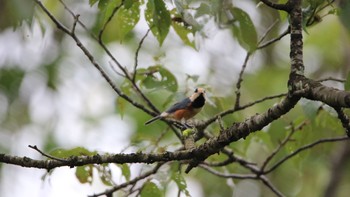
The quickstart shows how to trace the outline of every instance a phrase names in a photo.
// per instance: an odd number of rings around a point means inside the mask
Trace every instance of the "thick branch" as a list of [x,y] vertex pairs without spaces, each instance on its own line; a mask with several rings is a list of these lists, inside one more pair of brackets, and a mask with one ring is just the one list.
[[288,12],[291,10],[291,6],[289,5],[289,1],[285,4],[280,4],[274,3],[269,0],[261,0],[263,3],[270,7],[278,10],[282,10]]
[[67,158],[66,161],[48,160],[34,160],[27,157],[17,157],[4,154],[0,154],[0,162],[17,165],[25,167],[32,167],[50,170],[57,167],[68,166],[72,167],[75,166],[80,166],[88,164],[117,163],[146,163],[163,162],[177,160],[187,160],[195,158],[199,160],[204,160],[211,155],[216,153],[230,143],[246,137],[251,133],[261,129],[287,112],[294,107],[298,99],[289,98],[287,97],[280,103],[274,106],[264,113],[255,115],[241,123],[237,123],[221,133],[218,137],[212,138],[198,147],[190,150],[171,152],[167,152],[160,154],[147,154],[139,152],[140,153],[124,154],[105,155],[83,156],[75,156]]
[[301,0],[294,0],[290,2],[293,9],[290,12],[290,33],[291,37],[290,52],[291,65],[290,78],[289,84],[290,86],[288,90],[293,91],[298,88],[298,84],[297,79],[298,76],[304,76],[303,50],[303,46],[302,23],[302,15]]
[[[278,104],[268,109],[267,112],[261,114],[257,114],[244,121],[240,123],[236,123],[227,129],[221,132],[219,136],[210,139],[206,142],[197,148],[199,150],[203,150],[201,155],[195,154],[195,160],[203,161],[209,156],[218,152],[227,145],[228,145],[232,142],[237,141],[242,138],[245,139],[249,134],[259,130],[266,126],[283,115],[290,111],[295,105],[298,102],[299,98],[291,97],[292,98],[286,97]],[[190,166],[192,168],[196,166],[193,162]],[[187,172],[191,171],[189,167],[186,171]],[[199,162],[195,163],[198,165]]]
[[300,88],[302,88],[299,95],[311,100],[321,101],[322,102],[333,107],[342,107],[349,108],[350,106],[350,92],[336,89],[331,87],[328,87],[320,83],[304,77],[299,77],[299,82]]

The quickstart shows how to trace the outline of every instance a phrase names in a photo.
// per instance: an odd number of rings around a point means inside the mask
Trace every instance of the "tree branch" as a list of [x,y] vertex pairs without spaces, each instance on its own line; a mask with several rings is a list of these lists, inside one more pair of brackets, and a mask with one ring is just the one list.
[[286,156],[275,164],[268,170],[264,171],[263,174],[267,174],[273,171],[282,164],[289,159],[294,156],[303,151],[311,148],[319,144],[325,143],[328,142],[332,142],[345,141],[350,139],[346,136],[341,136],[343,137],[327,138],[321,139],[314,142],[301,147],[296,150],[292,153]]
[[280,4],[274,3],[269,0],[261,0],[264,4],[274,9],[281,10],[288,12],[292,11],[291,10],[291,6],[289,5],[289,1],[285,4]]
[[135,184],[139,181],[148,177],[156,173],[164,163],[158,163],[153,169],[141,175],[140,175],[133,179],[127,182],[123,183],[119,185],[109,189],[103,192],[94,194],[89,196],[90,197],[97,197],[105,195],[107,196],[110,195],[111,197],[114,192],[126,187],[130,185],[134,185]]
[[[95,67],[101,74],[103,77],[117,94],[131,104],[145,112],[153,116],[157,115],[157,113],[151,111],[146,108],[141,104],[138,103],[134,101],[120,90],[112,81],[105,71],[102,68],[95,60],[93,56],[88,50],[81,42],[79,38],[76,36],[75,32],[72,32],[69,30],[54,17],[49,11],[42,3],[40,0],[34,0],[39,6],[49,17],[52,21],[56,24],[57,28],[61,30],[71,37],[72,37],[75,42],[80,49],[82,50],[85,55]],[[124,73],[127,77],[129,75],[128,74],[126,70],[125,71],[119,62],[118,62],[110,52],[106,46],[101,42],[100,41],[100,45],[105,51],[112,59]],[[154,108],[151,108],[155,111],[158,112],[158,110],[151,104]],[[150,102],[145,96],[142,98],[146,98],[146,102],[147,100],[149,105]]]
[[350,138],[350,124],[349,117],[345,114],[341,108],[334,107],[336,108],[333,109],[335,109],[342,124],[342,125],[344,128],[348,137]]
[[235,108],[239,108],[240,104],[240,97],[241,93],[240,92],[241,84],[243,80],[243,75],[248,62],[249,58],[251,54],[248,51],[245,58],[245,59],[240,72],[239,75],[238,80],[236,84],[236,101],[234,107]]
[[132,82],[134,82],[135,84],[136,73],[137,75],[138,59],[138,55],[143,43],[145,39],[148,35],[151,30],[152,29],[148,29],[146,33],[142,38],[139,43],[138,47],[135,53],[134,64],[134,71],[132,77]]
[[344,107],[349,108],[350,106],[350,92],[345,91],[336,89],[331,87],[328,87],[318,82],[303,77],[299,77],[299,84],[302,89],[303,87],[303,90],[300,95],[308,99],[313,100],[320,101],[324,103],[333,107]]

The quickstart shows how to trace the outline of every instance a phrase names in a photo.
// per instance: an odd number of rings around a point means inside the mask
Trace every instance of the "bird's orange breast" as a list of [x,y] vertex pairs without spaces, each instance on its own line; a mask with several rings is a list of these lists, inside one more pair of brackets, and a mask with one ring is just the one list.
[[183,119],[187,120],[191,118],[196,115],[199,111],[200,110],[193,109],[189,108],[191,109],[183,109],[177,110],[172,114],[173,118],[179,121]]

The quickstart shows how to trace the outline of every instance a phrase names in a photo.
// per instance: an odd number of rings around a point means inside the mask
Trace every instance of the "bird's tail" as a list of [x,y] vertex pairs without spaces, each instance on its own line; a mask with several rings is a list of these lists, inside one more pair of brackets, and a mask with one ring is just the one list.
[[161,118],[160,116],[157,116],[151,119],[146,122],[145,121],[145,125],[147,125]]

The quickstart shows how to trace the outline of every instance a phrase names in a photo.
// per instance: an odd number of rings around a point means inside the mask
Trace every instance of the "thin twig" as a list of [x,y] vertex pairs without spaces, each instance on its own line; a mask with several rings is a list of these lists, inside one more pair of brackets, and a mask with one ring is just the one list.
[[152,169],[153,170],[147,172],[143,174],[138,176],[135,178],[131,180],[114,187],[103,192],[91,195],[88,197],[97,197],[105,195],[109,195],[120,189],[127,187],[127,186],[136,184],[137,182],[150,176],[156,173],[160,168],[163,164],[166,164],[163,162],[159,163]]
[[73,35],[75,32],[76,26],[79,19],[79,16],[81,15],[78,14],[74,16],[74,21],[73,26],[71,32]]
[[277,195],[277,196],[282,197],[284,196],[277,188],[272,185],[268,179],[264,176],[260,176],[256,174],[233,174],[223,173],[213,169],[205,165],[201,164],[198,166],[203,169],[216,176],[224,178],[239,179],[251,179],[255,180],[258,179],[262,181],[264,185],[266,185],[271,191]]
[[[148,111],[150,110],[145,110],[146,108],[140,104],[136,104],[140,106],[135,106],[136,102],[132,102],[131,104],[138,108],[153,116],[159,115],[157,114],[161,113],[159,111],[153,104],[144,94],[133,80],[129,73],[117,60],[112,54],[105,44],[103,43],[102,39],[97,38],[95,35],[90,32],[89,31],[83,23],[78,19],[77,18],[78,23],[89,33],[94,40],[96,40],[106,53],[118,67],[124,74],[125,75],[123,75],[116,70],[113,66],[111,66],[114,71],[119,75],[124,77],[130,81],[132,82],[133,88],[142,98],[146,103],[154,112]],[[113,84],[109,83],[112,81],[108,77],[107,81],[117,93],[120,96],[129,102],[131,101],[121,90],[117,91],[118,88]],[[178,138],[182,141],[181,133],[178,131],[171,125],[174,122],[164,120],[171,128]],[[69,9],[69,7],[61,0],[59,0],[66,10],[74,17],[75,17],[75,15],[73,11]],[[49,18],[53,19],[54,18],[50,13],[49,14],[47,9],[46,12],[49,16],[51,15],[52,17]],[[33,0],[37,2],[39,1],[41,3],[39,0]],[[58,22],[56,19],[54,22]],[[143,107],[141,108],[140,108],[141,105]],[[43,9],[43,6],[39,6],[42,7]],[[46,9],[45,6],[44,9]]]
[[134,70],[132,78],[132,81],[135,82],[136,74],[137,74],[138,60],[138,55],[143,43],[145,39],[148,35],[151,29],[148,29],[146,33],[142,38],[139,43],[138,47],[136,51],[134,61],[135,61],[134,64]]
[[292,136],[297,130],[300,130],[308,123],[305,121],[296,127],[295,128],[293,123],[291,123],[291,130],[290,132],[285,138],[271,154],[266,158],[261,167],[261,172],[262,170],[263,172],[267,165],[271,160],[282,148],[290,140]]
[[124,78],[125,78],[125,75],[121,74],[123,73],[118,72],[118,71],[110,61],[109,64],[113,71],[118,75]]
[[257,49],[261,49],[266,47],[278,41],[284,37],[285,36],[289,34],[290,32],[290,27],[288,27],[282,34],[277,37],[272,39],[257,47]]
[[207,171],[219,177],[225,178],[240,179],[258,179],[257,175],[255,174],[228,174],[217,171],[205,165],[201,164],[199,164],[199,167],[206,170]]
[[328,78],[324,78],[322,79],[316,80],[317,82],[332,81],[338,82],[341,83],[345,83],[346,81],[346,79],[339,79],[332,77],[326,77]]
[[28,147],[33,149],[40,153],[42,155],[48,158],[59,161],[63,162],[67,162],[67,160],[60,158],[49,155],[40,150],[36,145],[32,146],[33,145],[28,145]]
[[263,172],[263,174],[267,174],[273,171],[282,164],[289,159],[293,157],[299,153],[303,151],[311,148],[317,145],[322,144],[328,142],[333,142],[349,140],[348,136],[341,136],[343,137],[326,138],[318,140],[314,142],[301,147],[296,150],[292,153],[286,156],[279,161],[275,164],[270,169]]
[[258,42],[258,44],[259,46],[264,39],[265,39],[268,34],[269,33],[270,33],[272,29],[279,21],[279,19],[278,19],[274,21],[268,28],[262,36]]
[[111,14],[107,20],[104,24],[102,28],[99,33],[98,38],[101,43],[102,41],[102,37],[105,30],[107,26],[112,19],[116,13],[121,7],[122,6],[124,5],[124,1],[126,0],[122,0],[122,2],[114,8]]
[[240,111],[247,108],[259,103],[264,102],[264,101],[283,97],[288,95],[285,93],[280,94],[271,96],[268,96],[258,100],[248,103],[237,108],[235,108],[235,107],[219,113],[214,116],[211,118],[205,121],[199,125],[197,126],[203,129],[205,128],[216,120],[219,116],[223,117],[229,114],[231,114],[235,112]]
[[[59,1],[63,6],[65,9],[66,10],[74,17],[76,16],[72,10],[65,4],[63,0],[59,0]],[[86,26],[85,27],[84,23],[81,22],[79,18],[78,17],[77,21],[79,24],[80,25],[88,32],[88,30]],[[92,34],[90,35],[94,37],[94,35]]]
[[234,108],[239,108],[240,104],[240,98],[241,94],[240,92],[241,84],[243,80],[243,76],[245,69],[247,65],[247,63],[251,54],[250,52],[247,52],[245,59],[240,72],[239,75],[238,80],[236,84],[236,99],[235,103]]
[[260,176],[259,178],[263,183],[266,186],[275,194],[277,194],[275,195],[279,197],[283,197],[286,196],[282,194],[272,183],[268,180],[266,176]]
[[[98,63],[95,60],[95,59],[89,51],[81,42],[74,32],[69,31],[69,30],[54,17],[42,3],[40,0],[34,0],[39,6],[49,17],[57,27],[57,28],[61,30],[71,37],[72,37],[75,42],[79,48],[83,51],[86,56],[99,72],[112,88],[118,95],[126,100],[131,104],[145,112],[151,115],[155,116],[156,114],[135,101],[122,92],[112,81],[111,79]],[[122,68],[122,67],[119,63],[113,56],[103,43],[99,43],[104,49],[106,52],[112,59],[115,62]]]

